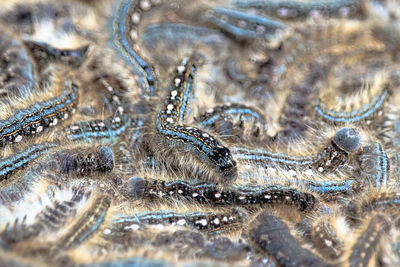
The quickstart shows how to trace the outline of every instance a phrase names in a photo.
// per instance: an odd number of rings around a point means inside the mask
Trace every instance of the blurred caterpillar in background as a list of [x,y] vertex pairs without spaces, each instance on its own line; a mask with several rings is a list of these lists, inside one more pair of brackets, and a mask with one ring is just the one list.
[[14,0],[0,2],[0,156],[0,266],[341,266],[392,266],[400,263],[399,242],[400,169],[399,124],[400,83],[399,62],[400,6],[397,1],[325,0],[220,0],[216,1],[160,0]]

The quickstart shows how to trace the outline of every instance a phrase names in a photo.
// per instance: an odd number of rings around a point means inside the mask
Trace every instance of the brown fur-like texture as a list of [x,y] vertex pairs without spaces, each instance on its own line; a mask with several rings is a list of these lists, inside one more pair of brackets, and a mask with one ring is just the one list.
[[393,266],[400,264],[400,186],[400,76],[399,71],[400,17],[398,0],[352,0],[200,0],[10,0],[0,2],[0,181],[0,266],[362,266]]

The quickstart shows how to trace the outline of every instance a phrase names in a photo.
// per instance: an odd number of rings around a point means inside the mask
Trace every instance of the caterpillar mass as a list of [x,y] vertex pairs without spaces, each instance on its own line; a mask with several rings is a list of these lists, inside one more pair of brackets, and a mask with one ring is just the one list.
[[400,5],[397,0],[376,1],[346,0],[203,0],[199,1],[179,0],[13,0],[0,2],[0,204],[0,266],[396,266],[400,264],[399,212],[400,198],[400,149],[399,144],[400,84],[399,63]]

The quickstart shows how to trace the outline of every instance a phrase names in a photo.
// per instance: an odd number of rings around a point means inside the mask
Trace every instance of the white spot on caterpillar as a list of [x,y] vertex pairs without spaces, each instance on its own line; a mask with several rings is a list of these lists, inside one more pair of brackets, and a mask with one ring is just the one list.
[[18,135],[15,139],[16,144],[17,143],[20,142],[23,138],[21,135]]
[[140,21],[140,14],[138,12],[134,12],[136,13],[133,13],[131,18],[133,23],[136,24],[138,24]]
[[179,74],[182,74],[185,69],[185,67],[183,66],[178,66],[177,69]]
[[130,36],[132,40],[137,40],[138,39],[138,35],[136,30],[131,30],[130,32]]
[[186,220],[185,219],[181,219],[179,220],[178,220],[176,224],[182,226],[186,224]]
[[202,226],[206,226],[207,224],[207,220],[206,219],[202,219],[195,222],[197,224],[201,224]]
[[138,224],[131,224],[133,225],[126,226],[125,225],[124,230],[131,230],[129,229],[133,230],[137,230],[141,228],[140,227]]
[[107,235],[111,233],[111,230],[107,228],[102,232],[106,235]]
[[143,0],[142,2],[141,0],[140,7],[141,9],[145,11],[148,11],[151,7],[151,5],[149,1],[145,0]]

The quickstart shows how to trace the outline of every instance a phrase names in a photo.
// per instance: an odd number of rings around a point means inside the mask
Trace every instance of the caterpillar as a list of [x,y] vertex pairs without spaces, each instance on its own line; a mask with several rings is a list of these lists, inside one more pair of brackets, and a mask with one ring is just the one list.
[[27,97],[30,93],[35,92],[37,88],[37,75],[35,70],[34,63],[27,50],[23,45],[22,41],[21,41],[14,36],[7,30],[2,28],[3,35],[0,40],[0,51],[3,60],[1,65],[2,69],[0,84],[2,88],[0,95],[1,103],[8,103],[7,97],[12,98],[18,97],[23,98]]
[[148,0],[141,6],[141,1],[133,0],[121,0],[116,9],[112,24],[112,39],[113,47],[118,51],[120,56],[124,59],[127,64],[134,66],[134,71],[136,71],[140,77],[139,82],[145,96],[155,96],[155,77],[152,68],[134,49],[131,44],[136,42],[137,38],[137,34],[136,25],[140,23],[141,17],[147,11],[151,8],[151,4]]
[[378,143],[368,146],[364,147],[358,159],[360,166],[361,171],[362,169],[361,177],[367,179],[367,181],[371,182],[375,188],[385,187],[389,181],[390,165],[388,157],[382,145]]
[[0,165],[0,181],[9,178],[12,174],[18,170],[23,168],[31,162],[38,158],[42,155],[48,152],[49,149],[57,145],[53,143],[45,143],[41,144],[33,145],[18,153],[12,155],[1,160]]
[[305,212],[313,210],[317,205],[317,200],[312,194],[299,191],[291,188],[287,188],[279,186],[269,186],[264,188],[257,186],[235,186],[231,189],[221,190],[215,184],[200,182],[195,183],[179,180],[171,181],[145,180],[139,177],[134,177],[129,180],[128,189],[128,194],[134,198],[140,197],[163,198],[167,198],[179,197],[200,203],[218,205],[237,205],[244,206],[258,204],[278,204],[293,206],[299,210]]
[[44,65],[46,61],[52,60],[53,61],[65,62],[73,67],[79,67],[84,61],[88,51],[88,45],[83,46],[75,49],[59,49],[52,46],[44,42],[32,40],[25,40],[24,43],[32,52],[35,58],[40,62],[42,62],[41,65]]
[[66,120],[75,111],[75,107],[77,100],[77,93],[78,87],[73,83],[66,81],[64,85],[66,89],[63,91],[62,95],[43,102],[38,102],[28,108],[19,110],[13,114],[10,118],[6,119],[0,121],[0,147],[3,147],[11,143],[17,143],[22,141],[23,137],[28,136],[42,132],[45,129],[57,125],[59,120]]
[[269,41],[275,38],[275,34],[280,31],[282,32],[287,26],[277,21],[260,16],[247,14],[238,10],[234,10],[221,7],[215,7],[210,14],[206,16],[206,20],[210,22],[223,30],[240,38],[261,38]]
[[243,8],[258,8],[267,13],[283,19],[291,19],[306,18],[309,16],[319,16],[317,15],[346,17],[360,12],[361,6],[357,0],[322,1],[310,1],[306,2],[302,1],[264,1],[254,0],[248,1],[236,0],[234,2],[235,6]]
[[277,262],[283,266],[297,266],[301,265],[314,266],[331,266],[321,258],[310,251],[301,247],[298,241],[294,238],[285,222],[281,219],[273,215],[270,212],[266,211],[257,216],[254,222],[255,226],[251,229],[249,234],[251,241],[255,243],[261,250],[275,258]]
[[388,232],[390,228],[390,223],[386,217],[381,214],[374,214],[366,221],[366,225],[361,227],[361,231],[355,242],[351,248],[350,253],[347,264],[350,266],[366,266],[370,264],[374,264],[373,261],[375,258],[376,252],[379,248],[381,241]]
[[146,225],[150,225],[169,224],[173,226],[185,226],[187,225],[194,229],[210,234],[218,234],[226,232],[233,228],[237,228],[247,220],[247,214],[243,211],[235,209],[225,213],[203,212],[196,212],[178,213],[170,210],[150,211],[146,211],[127,216],[123,216],[115,220],[112,227],[117,228],[130,229],[146,227]]
[[190,152],[198,159],[207,163],[210,167],[211,177],[216,177],[215,179],[220,180],[220,176],[224,179],[223,182],[231,182],[236,179],[236,162],[233,160],[229,149],[222,145],[216,138],[201,130],[193,127],[185,126],[183,123],[184,118],[190,113],[191,103],[194,96],[195,84],[195,74],[198,67],[198,61],[195,57],[188,59],[184,59],[181,64],[177,67],[173,83],[156,118],[156,131],[161,137],[161,143],[167,143],[167,146],[173,146],[181,150]]
[[69,138],[72,140],[84,140],[90,143],[92,139],[105,139],[113,141],[119,136],[126,131],[126,130],[131,124],[131,119],[126,113],[121,116],[116,116],[102,120],[82,121],[68,127]]
[[85,212],[78,222],[73,225],[70,232],[63,237],[58,245],[63,248],[68,249],[75,247],[86,240],[88,238],[98,229],[104,220],[108,210],[111,204],[111,198],[108,196],[102,196],[97,198],[87,212]]

